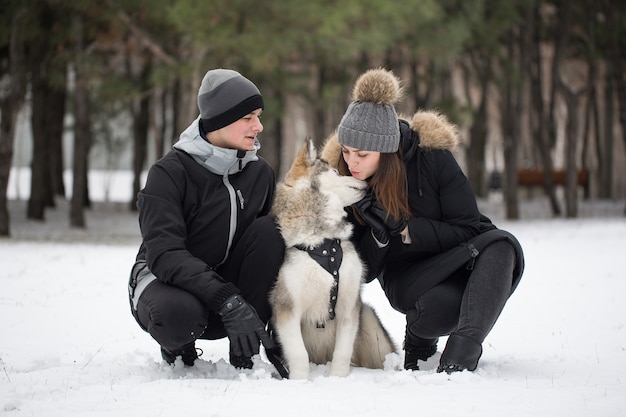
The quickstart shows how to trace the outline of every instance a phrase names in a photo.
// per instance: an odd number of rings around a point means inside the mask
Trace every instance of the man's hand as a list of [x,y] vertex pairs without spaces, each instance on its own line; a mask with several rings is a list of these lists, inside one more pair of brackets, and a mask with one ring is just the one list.
[[259,353],[259,341],[267,348],[272,348],[276,346],[265,329],[265,325],[259,318],[254,308],[245,301],[241,295],[234,295],[227,299],[218,310],[218,313],[222,318],[223,323],[230,342],[231,356],[249,358]]

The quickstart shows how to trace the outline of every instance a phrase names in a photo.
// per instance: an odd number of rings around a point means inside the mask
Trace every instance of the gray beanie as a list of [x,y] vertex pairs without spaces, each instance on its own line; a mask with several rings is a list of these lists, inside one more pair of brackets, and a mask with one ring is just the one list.
[[236,121],[255,110],[264,107],[263,99],[258,88],[249,80],[236,71],[227,69],[216,69],[206,72],[198,92],[198,104],[203,132],[215,131]]
[[398,117],[393,104],[400,98],[401,89],[398,79],[389,71],[382,69],[374,69],[366,72],[357,79],[353,92],[353,101],[348,107],[338,127],[338,140],[340,144],[352,147],[360,150],[373,151],[384,153],[392,153],[398,150],[400,139],[400,134]]

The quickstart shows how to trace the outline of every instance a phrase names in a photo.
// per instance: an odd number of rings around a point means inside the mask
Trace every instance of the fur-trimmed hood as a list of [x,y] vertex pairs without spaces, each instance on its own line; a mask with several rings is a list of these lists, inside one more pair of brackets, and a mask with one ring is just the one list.
[[[412,150],[416,151],[418,146],[421,150],[432,150],[441,149],[454,151],[460,142],[458,130],[457,126],[450,122],[445,115],[434,111],[428,111],[420,110],[409,117],[402,115],[399,116],[401,128],[403,147],[405,154]],[[338,141],[336,130],[326,140],[322,150],[321,157],[335,167],[337,166],[341,155],[341,147]],[[410,128],[416,135],[410,135],[414,138],[417,138],[417,142],[413,141],[403,131],[402,124],[407,123]]]
[[456,149],[460,140],[457,126],[450,122],[445,115],[434,111],[418,111],[410,118],[399,115],[400,119],[408,121],[410,128],[419,135],[420,141],[420,147],[426,150],[431,149],[444,149],[452,151]]

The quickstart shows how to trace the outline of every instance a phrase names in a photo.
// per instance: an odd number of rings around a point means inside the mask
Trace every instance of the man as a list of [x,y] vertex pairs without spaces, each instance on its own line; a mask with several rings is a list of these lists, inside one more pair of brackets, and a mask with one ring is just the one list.
[[198,94],[199,117],[183,132],[171,151],[150,168],[145,187],[138,195],[139,223],[143,240],[131,272],[129,291],[132,313],[141,327],[159,343],[163,359],[171,365],[179,355],[186,366],[192,366],[198,356],[195,346],[195,339],[218,339],[227,336],[230,340],[229,361],[236,367],[252,368],[252,355],[258,354],[261,341],[267,350],[275,345],[264,328],[271,314],[267,296],[284,257],[284,245],[275,224],[268,214],[275,192],[275,175],[268,163],[257,155],[260,144],[257,135],[264,129],[260,119],[264,106],[263,99],[256,85],[234,70],[215,69],[207,72],[202,81]]

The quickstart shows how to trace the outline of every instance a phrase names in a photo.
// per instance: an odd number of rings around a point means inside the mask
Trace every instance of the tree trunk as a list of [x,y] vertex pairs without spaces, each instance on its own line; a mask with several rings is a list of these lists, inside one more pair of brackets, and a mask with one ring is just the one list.
[[[22,99],[13,92],[0,100],[0,237],[6,237],[10,236],[10,220],[9,216],[7,192],[13,153],[13,142],[18,113],[22,103]],[[12,81],[17,81],[12,75]]]
[[180,117],[178,109],[180,105],[181,96],[180,92],[181,86],[180,78],[178,76],[173,82],[171,88],[172,91],[170,101],[172,112],[172,123],[171,121],[172,134],[168,143],[168,148],[171,148],[172,146],[177,140],[179,136],[182,131],[180,124]]
[[598,158],[599,180],[599,189],[598,198],[610,199],[613,194],[612,190],[613,176],[613,155],[614,143],[615,93],[612,63],[608,61],[606,67],[604,97],[604,102],[603,121],[604,127],[603,134],[598,137]]
[[[581,160],[581,168],[589,173],[588,184],[584,189],[584,199],[587,200],[591,199],[592,170],[590,166],[590,161],[593,156],[592,149],[596,144],[596,150],[601,137],[598,104],[599,62],[597,58],[599,54],[598,45],[598,21],[594,18],[586,19],[585,27],[588,34],[588,47],[586,57],[589,70],[588,81],[588,91],[585,102],[584,119],[584,126],[582,135],[583,141]],[[588,11],[589,16],[598,16],[602,13],[601,6],[597,0],[585,0],[585,7]]]
[[63,162],[62,143],[66,96],[64,87],[58,87],[50,85],[50,80],[40,77],[40,73],[48,73],[55,71],[43,62],[33,67],[32,86],[32,113],[31,122],[33,137],[33,154],[31,164],[31,194],[28,205],[27,217],[31,219],[44,220],[44,208],[55,206],[54,195],[65,196],[65,190],[63,179]]
[[129,207],[132,212],[137,210],[136,202],[137,196],[141,186],[141,176],[147,157],[148,132],[149,122],[149,117],[150,97],[144,94],[137,100],[133,114],[133,132],[134,146],[133,169],[133,189],[132,198]]
[[[33,136],[33,149],[31,163],[31,174],[30,195],[27,207],[27,218],[37,220],[44,220],[45,212],[45,207],[54,207],[50,185],[48,178],[48,157],[46,132],[44,128],[44,114],[46,110],[46,96],[48,88],[40,77],[40,71],[33,69],[31,78],[32,92],[31,96],[32,110],[31,123]],[[40,63],[35,63],[36,67],[40,67]]]
[[[530,39],[528,67],[527,71],[530,77],[532,109],[536,112],[536,126],[532,126],[536,129],[532,134],[532,137],[537,149],[539,155],[541,167],[544,173],[544,191],[549,200],[553,216],[559,216],[561,213],[561,207],[556,196],[555,188],[552,179],[553,163],[551,155],[551,149],[554,137],[550,136],[554,134],[550,128],[550,116],[546,112],[546,107],[544,104],[542,82],[542,63],[540,49],[541,45],[538,9],[535,7],[529,14],[527,18],[529,28],[527,33],[532,34],[532,42]],[[547,108],[552,108],[552,102],[549,102]]]
[[32,107],[31,124],[33,139],[33,151],[31,163],[31,190],[27,210],[27,218],[43,221],[46,207],[54,207],[55,203],[54,197],[59,194],[64,196],[62,148],[63,125],[65,112],[65,84],[67,73],[64,59],[54,56],[59,46],[60,41],[50,35],[53,26],[58,19],[60,12],[52,6],[42,6],[36,13],[37,23],[40,28],[39,34],[30,44],[29,53],[29,59],[31,63],[31,97]]
[[578,113],[578,104],[581,93],[572,91],[564,86],[561,88],[566,104],[567,114],[565,134],[566,140],[565,156],[566,168],[565,194],[566,210],[566,217],[571,218],[576,218],[578,213],[577,198],[577,170],[576,155],[579,132]]
[[[13,142],[18,113],[23,101],[13,90],[10,94],[0,100],[0,237],[6,237],[10,236],[10,226],[7,193],[9,177],[13,153]],[[12,81],[18,81],[15,77],[11,76]]]
[[473,121],[470,130],[470,145],[467,152],[468,156],[467,167],[468,165],[468,177],[472,188],[476,196],[485,197],[487,193],[485,185],[486,172],[485,171],[485,158],[487,138],[487,112],[488,80],[484,78],[480,81],[481,87],[481,99],[477,110],[474,114]]
[[[149,57],[144,56],[145,60],[137,79],[135,80],[139,86],[139,96],[133,104],[133,141],[134,145],[133,166],[133,185],[132,196],[129,207],[132,212],[137,210],[136,202],[138,193],[141,186],[141,175],[147,159],[148,143],[148,135],[150,116],[150,101],[151,95],[147,93],[149,86],[149,79],[151,68],[151,62]],[[130,69],[128,74],[131,75]]]
[[[621,9],[618,7],[612,7],[611,1],[603,1],[605,16],[607,16],[607,29],[610,34],[609,49],[609,54],[610,66],[612,69],[612,79],[615,89],[618,107],[618,117],[621,127],[622,139],[626,149],[626,77],[622,69],[626,60],[626,53],[623,47],[620,48],[620,43],[618,39],[618,24],[623,24],[624,17],[621,14]],[[626,216],[626,205],[623,212]]]
[[23,8],[15,13],[12,20],[9,37],[8,56],[8,74],[10,81],[4,94],[0,96],[0,237],[10,237],[10,224],[7,195],[8,183],[13,154],[14,135],[19,111],[23,103],[26,89],[25,74],[24,48],[21,29],[21,21],[27,10]]
[[[466,149],[467,163],[467,175],[473,191],[478,197],[487,197],[485,163],[488,126],[488,113],[487,109],[489,86],[492,77],[491,64],[491,59],[482,55],[478,46],[467,51],[467,58],[465,61],[470,65],[463,65],[463,88],[468,110],[472,117],[471,125],[469,129],[469,144]],[[472,90],[474,86],[472,82],[473,77],[477,78],[480,90],[479,104],[475,107],[472,97]]]
[[[584,80],[573,72],[566,72],[568,66],[562,61],[563,55],[559,54],[558,59],[555,58],[554,66],[557,75],[555,81],[557,90],[561,92],[566,105],[567,113],[565,123],[565,164],[566,176],[565,187],[566,217],[571,218],[577,217],[577,190],[577,150],[579,133],[578,110],[580,97],[587,91],[588,79]],[[573,14],[573,4],[566,1],[563,5],[562,29],[556,41],[558,48],[565,49],[570,42],[569,30]],[[573,86],[577,84],[581,85],[580,89]]]
[[[605,94],[598,94],[598,81],[599,77],[597,64],[594,62],[591,67],[592,71],[590,75],[590,81],[589,108],[588,112],[593,124],[593,136],[595,139],[595,154],[597,162],[597,174],[598,180],[595,195],[602,199],[610,198],[612,177],[611,173],[607,171],[606,167],[607,163],[610,159],[610,152],[607,152],[604,145],[605,139],[603,132],[612,131],[612,125],[605,124],[605,121],[612,120],[613,113],[611,109],[612,105],[613,95],[607,84]],[[599,109],[600,105],[599,101],[601,96],[608,97],[607,102],[602,115]],[[605,77],[608,81],[610,77]],[[606,113],[610,112],[610,116]]]
[[556,12],[559,17],[556,21],[556,27],[551,29],[555,32],[555,37],[552,42],[554,46],[553,59],[550,69],[550,93],[548,107],[549,112],[548,119],[548,138],[551,150],[556,145],[558,128],[556,103],[557,92],[557,88],[559,81],[559,68],[563,60],[569,38],[569,33],[572,16],[572,11],[571,2],[566,1],[556,4],[557,8]]
[[28,201],[27,217],[31,219],[44,220],[46,207],[54,207],[55,203],[54,198],[56,194],[64,194],[63,175],[63,164],[61,139],[63,135],[63,122],[65,114],[65,81],[67,74],[67,70],[64,59],[55,55],[55,51],[59,47],[56,40],[49,35],[59,15],[59,11],[52,6],[41,6],[36,13],[37,23],[40,28],[39,35],[31,42],[29,50],[30,54],[29,59],[31,63],[31,100],[32,104],[31,127],[33,135],[33,153],[31,163],[31,178],[30,197]]
[[[502,112],[502,120],[503,146],[505,179],[504,196],[506,211],[506,218],[512,220],[519,219],[519,207],[517,195],[517,157],[520,138],[520,131],[519,127],[520,123],[521,85],[514,82],[515,78],[510,70],[505,73],[505,101]],[[517,55],[515,50],[516,38],[514,30],[511,30],[507,37],[507,59],[511,62],[516,62]]]
[[88,200],[87,174],[88,170],[87,160],[91,143],[91,131],[88,89],[86,76],[82,62],[84,52],[83,29],[82,17],[77,15],[73,17],[74,45],[74,63],[75,83],[73,96],[74,112],[74,145],[73,168],[73,180],[72,195],[70,207],[70,227],[82,228],[86,227],[84,208]]
[[155,159],[159,159],[163,156],[165,147],[164,145],[165,141],[165,136],[167,131],[168,109],[167,103],[168,103],[167,97],[168,87],[155,91],[153,101],[155,103],[156,107],[152,113],[156,119],[154,125],[155,136],[154,140],[155,148]]
[[[46,123],[46,113],[48,109],[48,99],[51,89],[49,85],[47,76],[51,70],[45,57],[49,54],[49,38],[46,33],[43,33],[33,41],[30,49],[31,75],[31,126],[33,142],[31,165],[31,174],[30,195],[27,207],[27,218],[37,220],[44,220],[46,207],[54,207],[54,202],[50,186],[49,175],[48,141]],[[43,28],[49,28],[51,24],[50,12],[46,9],[39,14],[39,22]]]
[[[325,122],[325,102],[324,104],[325,96],[324,88],[328,88],[328,84],[331,82],[330,78],[327,74],[327,69],[324,65],[320,65],[317,71],[318,75],[316,83],[316,89],[315,93],[316,97],[313,97],[314,106],[313,107],[314,118],[313,123],[313,130],[312,134],[315,145],[319,147],[320,142],[323,141],[327,134],[324,130]],[[292,142],[297,143],[296,148],[297,150],[300,145],[306,138],[292,138]]]
[[49,170],[48,175],[52,197],[56,196],[65,197],[65,186],[63,180],[64,163],[63,156],[63,144],[64,122],[66,107],[66,92],[65,87],[67,70],[64,67],[59,75],[63,75],[63,81],[62,86],[51,88],[48,100],[48,110],[45,115],[46,125],[45,123],[48,140],[48,164]]

